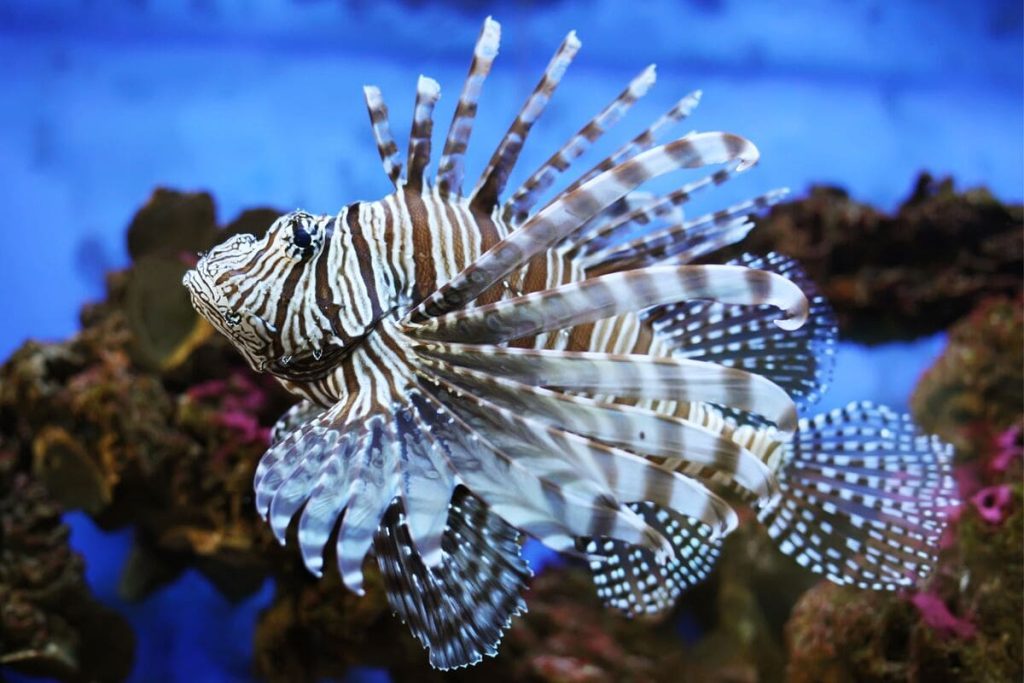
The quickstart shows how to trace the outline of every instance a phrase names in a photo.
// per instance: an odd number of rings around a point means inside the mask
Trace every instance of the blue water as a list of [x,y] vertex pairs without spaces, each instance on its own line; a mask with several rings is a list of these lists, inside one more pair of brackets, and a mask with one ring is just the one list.
[[[436,117],[442,130],[449,119],[480,23],[488,12],[504,24],[502,50],[484,93],[469,162],[470,178],[483,164],[565,31],[575,27],[585,46],[527,146],[514,182],[530,171],[649,62],[659,63],[659,84],[596,154],[626,139],[689,90],[702,87],[705,98],[691,122],[698,129],[727,129],[753,138],[763,153],[761,166],[718,195],[721,202],[782,185],[803,193],[811,182],[839,183],[860,199],[893,209],[919,170],[953,175],[962,186],[985,184],[1006,201],[1024,198],[1024,57],[1020,0],[965,3],[958,0],[741,2],[737,0],[486,2],[258,0],[0,0],[0,189],[3,304],[0,328],[0,359],[29,337],[62,338],[74,332],[82,300],[102,296],[102,272],[127,264],[123,229],[154,186],[210,190],[218,201],[222,221],[253,204],[331,212],[354,199],[373,199],[387,192],[359,89],[365,82],[381,85],[400,141],[409,124],[416,75],[437,77],[445,90]],[[90,582],[100,596],[127,615],[140,637],[136,681],[248,680],[253,622],[272,594],[271,585],[237,608],[224,601],[197,575],[189,574],[142,605],[123,605],[115,596],[116,575],[126,554],[129,534],[101,535],[82,515],[70,515],[73,544],[88,556]],[[943,346],[941,337],[871,349],[842,344],[827,408],[864,397],[903,408],[916,378]],[[351,680],[381,680],[379,672],[362,671]],[[530,548],[539,563],[547,556]]]

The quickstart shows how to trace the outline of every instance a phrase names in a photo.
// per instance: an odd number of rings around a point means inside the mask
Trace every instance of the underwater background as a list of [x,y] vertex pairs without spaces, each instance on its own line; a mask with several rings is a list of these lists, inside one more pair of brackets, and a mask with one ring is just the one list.
[[[703,89],[703,101],[689,122],[697,129],[734,131],[753,140],[763,153],[759,167],[713,197],[716,205],[785,185],[801,200],[816,183],[842,187],[852,198],[891,214],[910,195],[919,172],[952,177],[958,190],[984,185],[999,202],[1018,205],[1024,197],[1024,11],[1019,0],[741,2],[737,0],[496,2],[404,0],[0,0],[0,155],[2,322],[0,326],[0,358],[6,358],[28,339],[59,340],[77,332],[82,304],[105,297],[105,273],[129,265],[125,228],[156,187],[209,192],[216,200],[216,222],[227,223],[251,206],[330,213],[357,199],[376,199],[387,192],[364,107],[361,85],[376,84],[384,91],[400,141],[409,125],[417,75],[423,72],[443,84],[436,121],[447,124],[482,20],[490,13],[503,24],[501,51],[485,89],[469,158],[470,174],[481,167],[566,31],[575,28],[584,46],[524,151],[519,174],[534,168],[648,63],[658,63],[658,84],[607,142],[616,145],[691,89]],[[253,640],[258,614],[272,603],[272,579],[232,601],[192,567],[138,601],[127,601],[119,585],[135,534],[129,525],[102,531],[84,511],[65,512],[71,547],[85,557],[85,580],[99,601],[121,613],[136,635],[132,681],[254,681]],[[932,330],[913,338],[843,341],[825,409],[868,398],[907,411],[914,386],[947,346],[948,335]],[[888,257],[920,260],[934,246],[925,232]],[[344,675],[349,681],[389,681],[386,669],[357,666]],[[535,569],[555,560],[534,548]],[[0,667],[0,680],[29,680]]]

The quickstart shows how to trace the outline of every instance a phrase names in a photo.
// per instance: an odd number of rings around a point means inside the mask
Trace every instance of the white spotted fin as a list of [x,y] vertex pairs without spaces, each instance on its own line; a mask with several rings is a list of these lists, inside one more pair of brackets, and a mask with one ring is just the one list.
[[775,324],[779,311],[771,306],[738,306],[716,301],[683,301],[650,309],[642,315],[652,326],[658,339],[672,348],[674,356],[718,364],[725,367],[736,368],[765,377],[786,391],[801,409],[815,403],[827,388],[831,378],[838,330],[833,311],[816,286],[793,259],[770,252],[766,257],[746,254],[729,263],[772,273],[786,279],[804,293],[809,303],[805,324],[798,329],[782,330]]
[[590,539],[582,542],[582,548],[591,556],[590,567],[597,594],[605,605],[630,617],[657,617],[670,611],[683,591],[706,579],[719,554],[722,540],[714,538],[710,528],[691,518],[649,503],[636,503],[629,506],[670,541],[675,549],[675,558],[660,565],[649,551],[609,539]]

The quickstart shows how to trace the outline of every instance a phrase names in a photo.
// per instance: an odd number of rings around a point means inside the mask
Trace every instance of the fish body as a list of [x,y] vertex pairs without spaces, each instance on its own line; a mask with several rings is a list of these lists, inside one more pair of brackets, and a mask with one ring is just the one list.
[[[780,191],[688,220],[682,210],[691,197],[754,165],[759,153],[751,142],[729,133],[694,133],[656,145],[659,134],[693,110],[700,93],[688,94],[650,126],[541,205],[541,199],[562,173],[654,84],[655,71],[649,66],[506,199],[500,200],[523,143],[581,44],[569,33],[472,189],[463,190],[464,159],[483,82],[497,53],[500,28],[489,18],[481,31],[433,181],[427,177],[437,82],[419,78],[407,160],[401,163],[380,90],[364,90],[381,161],[395,188],[385,199],[351,204],[332,216],[295,211],[278,219],[263,238],[236,236],[206,253],[184,280],[196,309],[232,341],[255,370],[273,373],[301,401],[278,422],[273,444],[258,465],[254,487],[257,508],[283,544],[289,526],[296,523],[299,548],[310,571],[322,574],[324,548],[334,542],[342,580],[353,590],[362,591],[364,558],[375,556],[393,609],[408,623],[438,669],[469,665],[494,652],[511,618],[525,609],[521,594],[531,574],[519,551],[524,534],[590,560],[598,595],[611,607],[633,616],[664,613],[683,589],[704,577],[737,519],[726,492],[755,507],[784,552],[837,582],[889,590],[927,576],[947,507],[953,499],[948,446],[918,431],[906,417],[866,404],[802,421],[798,416],[825,388],[836,331],[831,310],[793,261],[778,255],[746,256],[726,265],[694,265],[695,261],[743,238],[751,227],[749,215],[781,198]],[[705,175],[660,198],[636,190],[649,179],[680,169],[707,169]]]

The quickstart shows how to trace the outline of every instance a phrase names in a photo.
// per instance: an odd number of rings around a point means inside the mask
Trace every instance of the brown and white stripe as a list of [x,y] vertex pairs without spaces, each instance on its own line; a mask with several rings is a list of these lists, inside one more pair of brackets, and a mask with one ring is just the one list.
[[470,196],[470,203],[476,213],[490,213],[497,204],[532,126],[542,114],[565,72],[582,45],[572,30],[565,38],[546,68],[539,82],[525,103],[496,149]]
[[447,198],[450,194],[461,195],[462,189],[464,157],[467,149],[477,111],[477,103],[485,80],[497,55],[500,41],[500,25],[489,16],[485,21],[474,50],[473,58],[456,107],[439,164],[437,185],[442,198]]
[[645,95],[656,80],[655,65],[650,65],[640,74],[610,103],[577,132],[516,190],[505,204],[502,213],[502,219],[515,225],[525,220],[542,193],[552,185],[559,175],[567,170],[575,159],[582,155],[590,146],[625,115],[637,100]]

